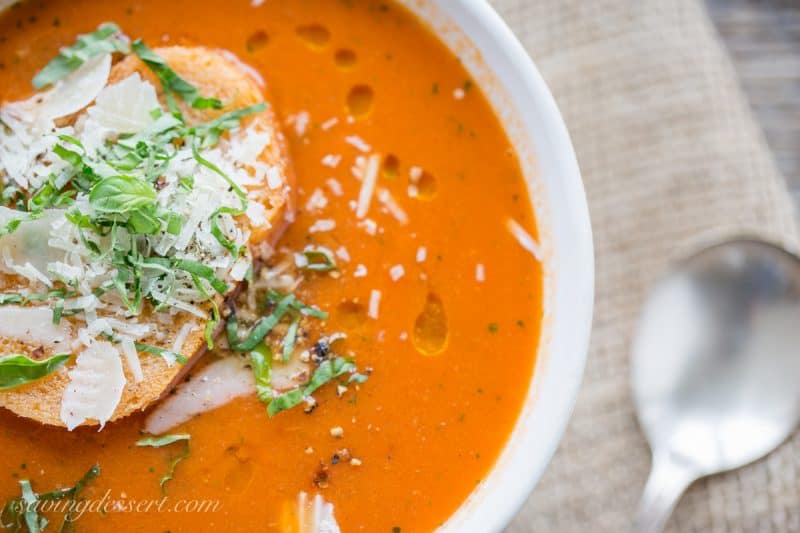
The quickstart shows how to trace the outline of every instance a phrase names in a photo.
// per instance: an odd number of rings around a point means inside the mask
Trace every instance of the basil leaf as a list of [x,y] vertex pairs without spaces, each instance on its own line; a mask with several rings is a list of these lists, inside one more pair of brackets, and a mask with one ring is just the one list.
[[195,109],[221,109],[223,106],[221,100],[214,98],[202,97],[197,88],[178,75],[166,62],[139,39],[132,43],[133,50],[138,56],[158,77],[168,95],[176,94]]
[[272,353],[270,349],[267,345],[262,343],[250,353],[251,362],[255,377],[257,393],[259,400],[265,403],[269,403],[273,397],[271,385],[271,371]]
[[190,455],[190,448],[189,443],[192,435],[187,434],[173,434],[159,437],[149,437],[141,439],[136,442],[136,446],[143,447],[149,447],[158,448],[170,445],[177,442],[185,441],[185,446],[184,451],[180,454],[170,458],[168,469],[160,481],[160,485],[162,492],[166,493],[166,484],[173,479],[176,468],[178,464]]
[[133,211],[152,205],[156,198],[156,191],[148,182],[128,176],[121,175],[108,177],[103,179],[92,187],[89,196],[90,203],[95,210],[102,213],[124,214]]
[[75,44],[61,49],[59,54],[37,73],[32,82],[35,89],[40,89],[61,79],[76,70],[84,63],[95,56],[105,53],[120,52],[126,54],[130,53],[128,41],[116,24],[110,23],[104,23],[94,32],[78,36]]
[[281,412],[292,408],[300,404],[303,400],[303,391],[300,389],[294,389],[274,397],[269,403],[267,409],[269,417],[272,417]]
[[0,357],[0,390],[4,390],[9,389],[38,380],[48,375],[56,370],[60,367],[70,358],[70,354],[58,354],[43,360],[34,360],[24,355],[18,354],[13,354]]

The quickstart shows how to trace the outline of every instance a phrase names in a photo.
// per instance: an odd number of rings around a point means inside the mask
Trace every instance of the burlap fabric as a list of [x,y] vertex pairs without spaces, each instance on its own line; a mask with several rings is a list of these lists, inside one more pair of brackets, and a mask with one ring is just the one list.
[[[629,349],[632,330],[646,291],[673,260],[724,235],[759,235],[795,247],[798,239],[789,195],[738,86],[732,67],[699,0],[494,0],[494,4],[521,39],[537,63],[558,101],[575,145],[588,196],[595,238],[597,283],[593,337],[584,382],[570,426],[549,469],[509,532],[627,532],[650,465],[649,451],[636,423],[629,385]],[[800,433],[767,458],[742,470],[697,482],[684,497],[668,527],[671,532],[800,531]]]

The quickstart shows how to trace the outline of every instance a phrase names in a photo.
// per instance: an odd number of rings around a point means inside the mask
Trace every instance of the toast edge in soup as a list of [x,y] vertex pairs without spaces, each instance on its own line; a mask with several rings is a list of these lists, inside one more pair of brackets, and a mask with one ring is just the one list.
[[[40,492],[77,482],[71,495],[91,500],[107,491],[129,498],[216,499],[221,505],[211,513],[85,513],[76,525],[90,531],[102,528],[191,530],[201,524],[223,530],[296,530],[297,523],[338,525],[343,530],[424,531],[444,522],[493,464],[516,420],[530,380],[541,320],[541,267],[529,250],[537,231],[516,155],[487,103],[458,62],[408,11],[388,2],[273,2],[255,8],[243,1],[220,9],[208,1],[190,3],[203,16],[191,21],[179,18],[189,3],[86,4],[22,4],[0,18],[0,100],[9,103],[31,97],[26,85],[59,47],[64,58],[77,34],[96,35],[110,19],[143,41],[130,41],[115,29],[99,55],[79,51],[81,66],[62,59],[63,77],[45,85],[58,87],[103,54],[111,54],[110,81],[99,86],[149,84],[160,106],[152,120],[172,117],[186,128],[160,146],[152,139],[126,144],[127,131],[103,138],[102,162],[117,156],[114,176],[98,172],[81,135],[79,115],[53,125],[77,130],[58,139],[86,162],[73,186],[45,181],[66,204],[48,204],[40,210],[89,206],[74,226],[87,219],[91,253],[120,250],[101,224],[148,242],[144,249],[125,243],[125,254],[167,260],[162,278],[140,291],[141,310],[128,305],[151,273],[135,271],[108,290],[127,311],[95,326],[93,344],[116,350],[126,387],[136,383],[134,355],[143,367],[150,358],[164,367],[180,351],[173,336],[143,343],[120,331],[140,311],[136,324],[154,324],[154,330],[215,342],[215,348],[170,395],[153,409],[108,425],[102,432],[49,428],[2,414],[9,478],[0,488],[12,500],[26,497],[26,488]],[[162,171],[153,169],[159,150],[172,166],[181,152],[193,165],[162,179],[195,192],[210,177],[226,175],[253,199],[270,186],[269,164],[276,164],[282,185],[292,183],[287,152],[297,177],[295,207],[288,195],[279,218],[291,220],[282,239],[263,247],[270,234],[249,231],[245,203],[221,200],[227,220],[212,231],[212,210],[179,209],[180,204],[161,187]],[[152,212],[161,230],[203,216],[210,236],[201,244],[220,247],[231,258],[226,268],[211,260],[155,250],[136,209],[95,211],[90,193],[102,180],[124,175],[149,184],[167,212]],[[50,287],[39,288],[17,271],[5,308],[46,309],[51,324],[55,314],[77,334],[84,309],[65,303],[77,297],[58,266]],[[193,290],[209,302],[193,328],[153,319],[169,307],[146,291],[161,282],[181,308],[170,316],[187,312],[176,291]],[[14,365],[49,362],[0,394],[16,395],[56,375],[70,375],[74,359],[54,360],[29,345]],[[252,269],[244,268],[245,289],[236,293],[230,273],[240,258],[256,259]],[[20,198],[7,198],[7,209],[30,213],[39,208],[24,188]],[[92,98],[77,110],[89,120],[104,100],[117,115],[112,98]],[[253,122],[266,112],[269,141],[254,141]],[[237,35],[206,24],[215,17],[244,30]],[[248,90],[231,89],[243,75],[257,100],[237,99]],[[261,177],[253,165],[266,150],[274,150]],[[207,62],[220,61],[233,77],[217,75]],[[12,67],[7,60],[22,52],[33,57]],[[133,480],[126,473],[132,467],[142,473]],[[32,440],[47,440],[47,446],[31,447]],[[265,99],[271,106],[247,110]],[[85,358],[93,365],[103,352]],[[12,35],[20,24],[27,35]],[[105,319],[103,308],[91,320]]]

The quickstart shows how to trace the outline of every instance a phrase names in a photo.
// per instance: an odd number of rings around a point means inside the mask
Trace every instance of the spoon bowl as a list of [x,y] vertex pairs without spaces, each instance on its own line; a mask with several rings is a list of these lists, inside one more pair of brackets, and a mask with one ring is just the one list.
[[683,491],[697,478],[745,466],[769,453],[791,434],[800,418],[800,349],[800,259],[780,248],[756,240],[736,240],[710,247],[683,262],[656,286],[646,303],[634,338],[632,357],[632,385],[639,421],[653,451],[653,467],[642,498],[634,529],[641,532],[660,532]]

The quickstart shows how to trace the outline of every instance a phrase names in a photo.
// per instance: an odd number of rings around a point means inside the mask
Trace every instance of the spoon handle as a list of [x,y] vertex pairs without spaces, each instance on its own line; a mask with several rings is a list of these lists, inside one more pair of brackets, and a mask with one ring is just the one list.
[[684,461],[667,453],[654,453],[652,467],[642,496],[634,523],[633,532],[638,533],[660,533],[683,493],[693,481],[699,477],[698,472]]

